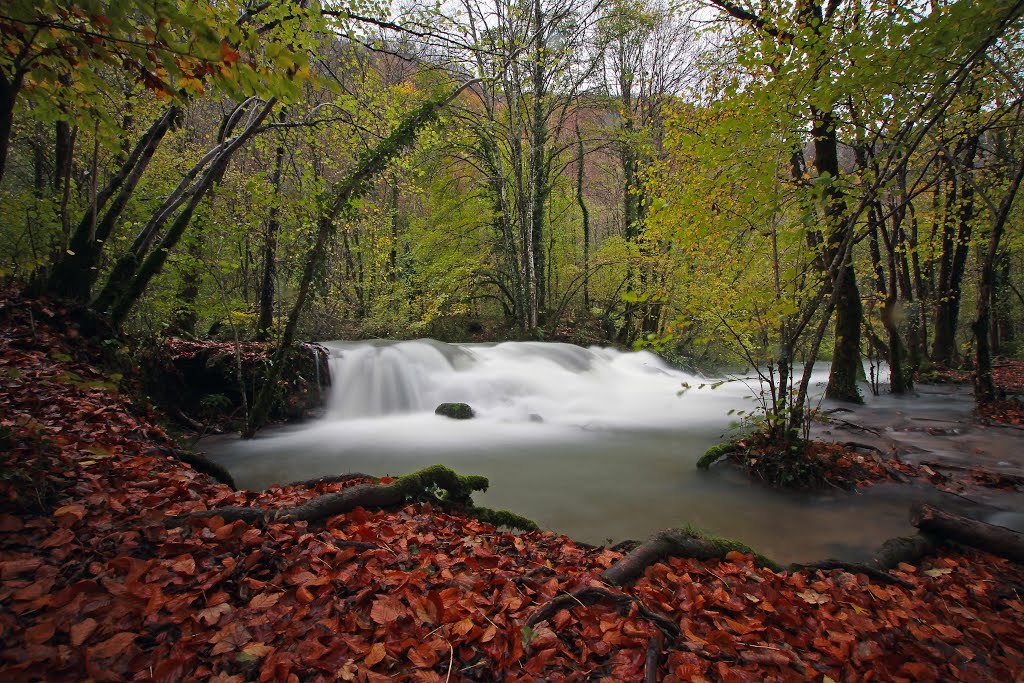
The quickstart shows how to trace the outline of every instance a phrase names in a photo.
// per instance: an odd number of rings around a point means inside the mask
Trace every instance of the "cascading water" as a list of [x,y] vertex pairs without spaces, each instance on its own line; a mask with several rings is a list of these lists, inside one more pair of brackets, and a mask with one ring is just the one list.
[[[225,438],[204,441],[203,448],[244,486],[261,489],[272,484],[354,471],[377,475],[406,473],[434,463],[445,463],[461,473],[489,476],[492,488],[476,500],[486,506],[516,510],[544,526],[590,543],[644,537],[658,529],[689,523],[747,543],[782,562],[814,560],[829,556],[861,560],[883,540],[914,531],[907,522],[908,488],[876,486],[857,496],[835,491],[810,495],[770,491],[726,467],[699,473],[694,464],[703,452],[730,431],[730,411],[750,410],[757,381],[714,382],[670,368],[652,354],[534,342],[450,345],[430,340],[328,343],[331,385],[324,417],[316,421],[262,432],[255,440],[241,441]],[[467,402],[477,413],[472,420],[455,420],[433,414],[442,402]],[[818,390],[828,375],[825,364],[812,380]],[[937,401],[943,410],[954,404],[944,395]],[[970,398],[964,398],[961,410],[969,414]],[[870,402],[893,400],[868,396]],[[913,496],[934,496],[918,490]]]
[[330,343],[332,387],[327,409],[328,419],[348,420],[432,413],[440,402],[463,402],[472,405],[479,419],[492,423],[547,423],[557,425],[635,427],[639,425],[677,427],[681,421],[694,421],[683,413],[685,392],[702,393],[702,401],[685,400],[687,413],[697,409],[720,418],[724,415],[711,406],[735,400],[735,391],[713,392],[700,378],[669,368],[656,356],[647,352],[625,353],[609,349],[586,349],[568,344],[519,342],[490,345],[452,345],[426,340],[393,343]]

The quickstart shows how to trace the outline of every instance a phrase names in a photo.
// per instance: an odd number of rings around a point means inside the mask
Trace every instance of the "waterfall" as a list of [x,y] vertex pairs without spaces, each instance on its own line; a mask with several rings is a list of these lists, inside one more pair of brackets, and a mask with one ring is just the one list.
[[[430,413],[442,402],[462,402],[470,404],[482,419],[504,422],[548,422],[586,426],[596,423],[677,423],[684,418],[684,403],[690,420],[718,398],[735,400],[736,390],[748,393],[745,387],[712,392],[709,385],[699,389],[702,378],[672,368],[649,352],[625,352],[604,348],[584,348],[562,343],[512,342],[497,344],[446,344],[430,340],[395,342],[329,342],[331,381],[326,420],[347,420]],[[679,394],[689,392],[707,394],[700,405]],[[712,409],[721,415],[721,404]]]

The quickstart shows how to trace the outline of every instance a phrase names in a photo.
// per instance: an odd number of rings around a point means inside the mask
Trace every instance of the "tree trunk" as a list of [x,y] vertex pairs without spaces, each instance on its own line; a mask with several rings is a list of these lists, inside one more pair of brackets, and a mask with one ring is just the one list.
[[532,201],[529,219],[531,228],[529,237],[531,241],[532,263],[531,328],[535,328],[540,324],[542,315],[546,308],[547,293],[545,284],[546,264],[544,244],[544,226],[547,198],[550,191],[546,166],[547,126],[544,108],[546,86],[545,81],[545,63],[546,39],[544,27],[544,16],[540,0],[534,0],[535,42],[532,67],[533,107],[530,154],[530,194]]
[[264,424],[277,397],[278,385],[286,354],[293,341],[312,281],[325,255],[327,242],[333,234],[339,216],[352,210],[352,202],[368,192],[371,181],[379,175],[393,159],[414,143],[422,129],[437,118],[438,112],[474,81],[470,81],[457,89],[448,97],[441,100],[429,100],[405,118],[388,137],[362,156],[356,168],[346,179],[335,184],[319,215],[317,237],[304,266],[296,298],[263,384],[254,402],[253,409],[243,433],[244,438],[251,437]]
[[[220,181],[232,157],[258,130],[275,105],[277,100],[271,97],[247,124],[246,128],[221,149],[214,160],[195,184],[187,205],[180,213],[159,244],[134,271],[134,275],[115,282],[115,276],[122,277],[127,270],[119,273],[117,266],[103,292],[104,300],[109,296],[111,321],[117,329],[123,324],[134,305],[145,291],[153,278],[161,272],[171,250],[175,247],[189,225],[194,213],[212,187]],[[137,255],[130,251],[128,264],[134,263]],[[119,261],[118,267],[125,265]]]
[[992,333],[993,351],[994,355],[1000,355],[1005,352],[1005,345],[1011,345],[1015,338],[1012,314],[1013,309],[1011,297],[1011,260],[1009,251],[1002,250],[997,259],[996,280],[993,292],[992,309],[992,315],[993,329]]
[[202,266],[205,244],[205,221],[201,220],[198,227],[187,244],[188,261],[181,269],[179,276],[179,283],[174,296],[175,308],[168,330],[170,334],[191,338],[195,336],[195,329],[198,319],[198,312],[196,307],[204,270]]
[[831,399],[859,403],[863,400],[858,389],[857,381],[861,366],[860,342],[863,311],[852,258],[852,245],[846,232],[854,229],[843,220],[843,196],[838,186],[839,174],[838,143],[833,113],[812,107],[815,156],[814,165],[819,181],[826,183],[823,193],[825,222],[827,235],[826,252],[827,262],[834,262],[837,251],[845,251],[836,272],[826,274],[836,281],[833,297],[835,304],[835,338],[833,358],[826,394]]
[[122,326],[135,304],[145,291],[154,277],[160,273],[172,249],[176,246],[181,237],[191,222],[192,216],[212,186],[211,182],[193,195],[188,205],[181,212],[157,247],[146,258],[139,266],[126,288],[118,293],[110,310],[111,323],[118,329]]
[[256,329],[256,340],[265,341],[269,339],[273,323],[273,314],[276,277],[276,257],[278,234],[280,228],[279,211],[280,186],[285,152],[284,144],[280,142],[276,150],[275,164],[272,179],[275,202],[270,211],[264,234],[263,258],[259,300],[259,314]]
[[[933,361],[947,367],[953,367],[957,362],[956,334],[960,307],[963,276],[965,272],[974,215],[974,194],[973,185],[966,181],[959,184],[954,177],[949,184],[953,189],[949,200],[948,213],[955,211],[957,223],[956,236],[953,235],[952,221],[947,218],[943,231],[943,250],[940,258],[939,281],[934,313],[934,336],[931,356]],[[962,163],[969,168],[973,166],[978,144],[978,137],[973,135],[968,142]]]
[[986,251],[981,266],[978,288],[978,298],[976,318],[972,326],[975,339],[976,355],[975,400],[978,405],[990,404],[995,398],[995,390],[992,374],[992,359],[989,334],[990,322],[990,304],[993,295],[996,273],[996,262],[1002,234],[1024,175],[1024,156],[1018,162],[1013,176],[994,217]]
[[583,304],[588,316],[590,308],[589,283],[590,276],[589,271],[590,238],[589,211],[584,197],[585,159],[583,140],[577,119],[576,130],[578,150],[577,157],[576,199],[581,211],[581,226],[583,241]]
[[[49,278],[47,286],[49,292],[60,297],[87,302],[97,275],[100,255],[113,229],[177,112],[177,107],[171,106],[155,121],[136,145],[118,171],[96,197],[90,210],[82,219],[71,237],[67,250],[55,264]],[[113,201],[101,219],[96,220],[99,212],[113,196]]]
[[60,195],[59,213],[62,229],[62,240],[60,246],[60,251],[66,251],[70,242],[71,232],[71,223],[68,209],[69,205],[71,189],[71,177],[77,133],[77,127],[73,128],[65,122],[58,121],[55,125],[55,170],[53,180],[53,192]]
[[9,148],[16,100],[21,88],[25,74],[20,68],[15,70],[9,81],[5,74],[0,73],[0,181],[4,175]]

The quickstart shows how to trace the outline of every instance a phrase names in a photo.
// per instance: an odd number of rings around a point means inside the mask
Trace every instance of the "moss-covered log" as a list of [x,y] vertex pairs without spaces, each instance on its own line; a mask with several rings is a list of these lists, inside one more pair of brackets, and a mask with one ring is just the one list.
[[274,521],[316,521],[348,512],[357,508],[384,508],[402,505],[411,501],[429,501],[494,524],[533,531],[538,527],[532,521],[508,511],[495,511],[474,506],[472,500],[472,492],[487,490],[489,483],[486,477],[478,476],[463,476],[442,465],[434,465],[404,476],[388,484],[364,484],[321,496],[296,506],[283,508],[239,507],[226,507],[168,518],[167,525],[179,525],[193,517],[209,517],[218,516],[229,522],[239,520],[254,523]]

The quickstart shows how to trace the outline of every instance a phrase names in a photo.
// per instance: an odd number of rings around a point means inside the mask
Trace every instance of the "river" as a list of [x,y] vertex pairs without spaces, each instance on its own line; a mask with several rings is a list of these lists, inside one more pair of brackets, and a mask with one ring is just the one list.
[[[294,426],[266,430],[248,442],[225,436],[204,439],[199,447],[230,471],[240,486],[259,489],[278,483],[349,472],[396,476],[438,462],[461,473],[486,475],[491,489],[474,497],[480,505],[510,509],[535,520],[543,527],[593,544],[643,538],[658,529],[687,523],[748,544],[780,562],[809,561],[832,557],[853,561],[865,559],[884,539],[915,532],[907,520],[909,503],[917,499],[938,501],[943,495],[927,487],[885,484],[855,494],[837,490],[811,494],[773,491],[724,466],[700,473],[694,464],[707,448],[728,435],[739,411],[750,410],[758,388],[756,380],[715,381],[671,368],[654,355],[552,343],[450,344],[422,341],[330,342],[332,385],[323,418]],[[466,402],[477,412],[473,420],[454,420],[433,414],[441,402]],[[820,389],[827,378],[827,365],[817,368],[813,383]]]

